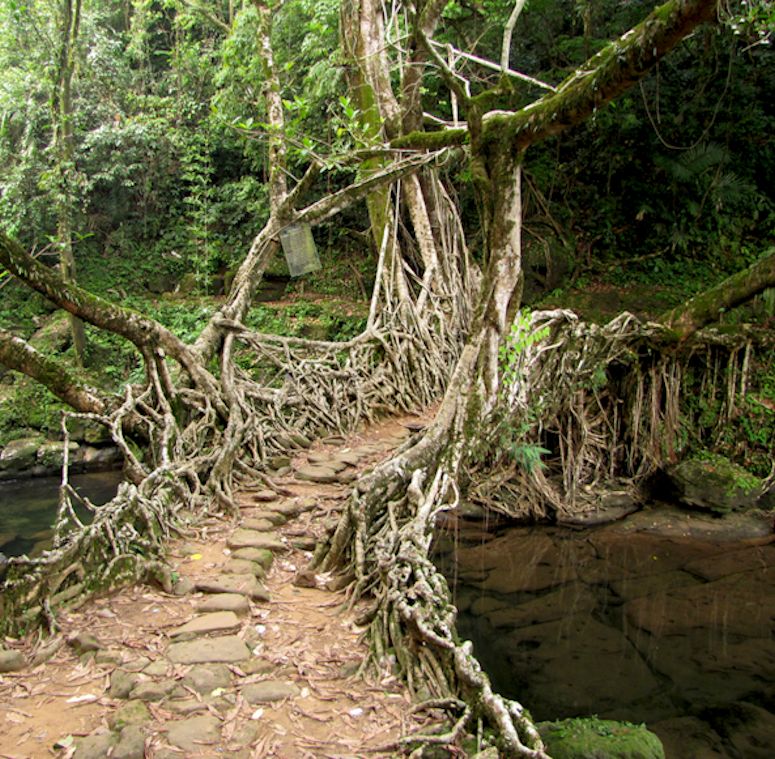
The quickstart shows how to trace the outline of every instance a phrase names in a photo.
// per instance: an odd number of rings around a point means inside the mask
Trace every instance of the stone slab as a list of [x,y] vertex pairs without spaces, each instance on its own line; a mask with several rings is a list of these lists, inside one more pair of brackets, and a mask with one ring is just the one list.
[[236,636],[223,636],[211,638],[202,638],[191,641],[170,644],[166,656],[174,663],[189,664],[212,663],[232,663],[247,660],[250,656],[250,651],[243,641]]
[[291,682],[269,680],[256,683],[250,684],[243,687],[241,691],[242,696],[248,703],[253,704],[271,702],[283,700],[301,694],[298,686]]
[[196,608],[198,612],[210,612],[229,611],[238,614],[246,614],[249,610],[249,603],[246,597],[242,594],[228,593],[217,593],[208,596],[199,603]]
[[300,480],[313,482],[323,484],[328,484],[336,482],[336,470],[327,466],[319,465],[304,465],[297,468],[295,474],[296,478]]
[[200,578],[196,580],[197,589],[203,592],[212,593],[232,593],[244,595],[258,601],[267,601],[271,598],[265,587],[258,581],[254,575],[242,574],[223,574],[207,578]]
[[199,753],[203,748],[203,744],[212,744],[218,742],[220,738],[220,721],[216,716],[209,715],[196,716],[182,721],[171,723],[167,735],[167,739],[169,743],[190,753]]
[[264,518],[246,518],[241,522],[241,527],[245,529],[254,530],[260,532],[271,532],[277,525],[277,523]]
[[238,528],[234,532],[227,540],[227,546],[232,549],[237,549],[249,547],[277,551],[282,551],[287,550],[287,547],[276,533],[267,533]]
[[263,579],[266,573],[262,565],[256,562],[243,559],[238,558],[231,558],[223,565],[222,570],[225,573],[238,575],[245,574],[253,576],[259,579]]
[[258,564],[268,571],[272,564],[274,556],[271,550],[251,547],[246,547],[233,551],[231,558],[253,562]]
[[252,512],[251,518],[270,521],[274,526],[280,526],[284,524],[288,521],[288,516],[276,510],[275,510],[273,506],[271,510],[260,510]]
[[197,634],[203,634],[220,631],[232,630],[240,626],[240,621],[233,611],[217,611],[210,613],[206,613],[192,619],[183,625],[173,629],[170,633],[171,637],[190,633]]

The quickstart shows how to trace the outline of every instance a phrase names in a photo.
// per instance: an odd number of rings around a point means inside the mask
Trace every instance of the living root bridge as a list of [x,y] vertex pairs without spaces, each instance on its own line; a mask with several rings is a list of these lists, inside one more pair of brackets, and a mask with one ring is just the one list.
[[[730,333],[707,329],[679,342],[670,328],[625,314],[602,327],[581,322],[571,311],[534,312],[511,338],[517,349],[510,384],[504,387],[497,406],[483,423],[471,429],[466,423],[479,347],[474,341],[466,345],[437,416],[425,432],[414,437],[392,458],[359,482],[328,544],[320,547],[315,559],[317,567],[346,571],[354,578],[353,599],[372,598],[367,634],[370,641],[370,660],[364,664],[379,671],[396,668],[428,708],[448,710],[453,728],[444,735],[410,736],[406,744],[454,744],[483,724],[495,730],[499,750],[506,756],[546,757],[539,735],[522,706],[493,692],[468,643],[459,641],[455,628],[456,610],[446,581],[430,560],[437,515],[469,500],[506,515],[519,518],[572,517],[599,506],[598,497],[611,488],[631,491],[658,467],[677,458],[685,444],[682,391],[691,373],[690,395],[722,399],[715,436],[735,417],[737,400],[747,392],[753,355],[770,352],[775,342],[771,333],[742,327]],[[519,466],[504,448],[504,427],[521,432],[514,444],[552,448],[544,468]]]

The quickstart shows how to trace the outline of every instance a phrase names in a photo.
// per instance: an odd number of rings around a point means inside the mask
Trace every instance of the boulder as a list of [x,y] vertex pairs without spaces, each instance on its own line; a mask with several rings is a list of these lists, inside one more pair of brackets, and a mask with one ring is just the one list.
[[21,652],[14,650],[0,649],[0,673],[19,671],[26,666],[25,658]]
[[26,437],[9,442],[5,447],[0,454],[0,471],[7,472],[15,472],[22,471],[31,467],[36,463],[38,450],[43,440],[39,437]]
[[644,726],[589,717],[539,723],[537,727],[546,745],[547,751],[554,759],[665,759],[664,749],[659,738]]
[[[36,455],[37,463],[47,469],[51,469],[55,470],[61,468],[64,458],[64,450],[63,443],[58,441],[47,441],[39,446]],[[73,460],[73,456],[79,449],[79,443],[71,441],[68,446],[71,461]]]
[[704,459],[695,458],[687,459],[670,468],[667,473],[681,503],[690,507],[721,514],[750,507],[756,502],[762,493],[762,481],[745,470],[722,456],[709,455]]

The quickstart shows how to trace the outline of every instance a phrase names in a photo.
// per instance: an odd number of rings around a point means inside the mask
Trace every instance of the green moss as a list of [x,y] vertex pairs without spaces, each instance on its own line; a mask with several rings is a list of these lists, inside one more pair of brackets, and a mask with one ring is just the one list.
[[541,723],[537,726],[549,753],[555,759],[665,759],[664,749],[659,738],[644,726],[589,717]]
[[741,491],[747,495],[760,488],[762,484],[761,479],[755,476],[742,467],[736,464],[725,457],[716,453],[704,449],[694,454],[692,459],[702,464],[709,477],[727,482],[728,495],[732,496]]

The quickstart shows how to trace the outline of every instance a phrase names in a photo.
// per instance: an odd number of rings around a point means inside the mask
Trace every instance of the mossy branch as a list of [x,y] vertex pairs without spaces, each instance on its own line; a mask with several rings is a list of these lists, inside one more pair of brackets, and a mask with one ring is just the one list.
[[0,329],[0,362],[9,368],[20,372],[38,381],[64,402],[77,411],[87,413],[104,414],[108,406],[105,396],[97,390],[87,385],[62,362],[41,353],[23,339],[3,329]]
[[662,316],[660,320],[677,334],[678,338],[684,338],[719,318],[722,313],[749,300],[766,289],[775,287],[775,247],[768,249],[765,255],[752,265],[726,279],[717,285],[697,295],[684,304],[673,309]]
[[[671,0],[657,8],[642,22],[608,45],[584,64],[561,84],[557,91],[547,95],[518,111],[493,111],[483,117],[481,148],[486,149],[489,143],[510,144],[512,149],[522,150],[533,144],[583,122],[596,110],[608,103],[645,76],[656,63],[699,25],[714,20],[717,14],[716,0]],[[434,132],[412,132],[391,142],[391,147],[438,148],[466,144],[471,137],[467,128],[458,128]]]

